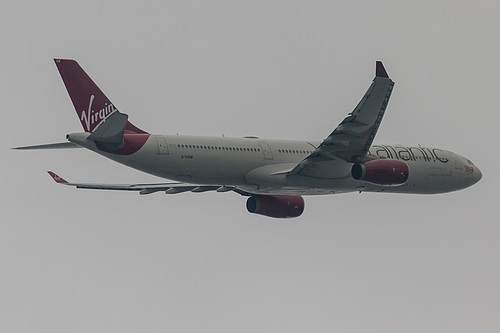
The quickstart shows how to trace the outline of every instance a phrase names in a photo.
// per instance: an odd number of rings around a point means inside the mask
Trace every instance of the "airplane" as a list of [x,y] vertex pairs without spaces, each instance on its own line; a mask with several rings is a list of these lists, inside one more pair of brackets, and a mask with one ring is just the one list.
[[232,191],[247,197],[246,207],[248,212],[275,218],[289,218],[301,216],[305,206],[303,196],[334,194],[352,192],[371,192],[425,194],[443,193],[464,189],[478,182],[482,176],[481,171],[467,158],[447,150],[431,147],[372,144],[386,110],[394,85],[382,63],[376,62],[376,75],[364,96],[351,113],[322,141],[275,140],[252,137],[234,138],[151,134],[133,125],[126,114],[120,112],[74,59],[54,59],[55,63],[85,132],[67,134],[66,142],[13,148],[18,149],[51,149],[83,147],[117,162],[144,172],[177,182],[145,184],[125,184],[75,183],[66,181],[52,171],[48,172],[57,183],[87,189],[136,191],[143,195],[158,192],[173,194],[185,192],[199,193],[211,191],[220,192]]

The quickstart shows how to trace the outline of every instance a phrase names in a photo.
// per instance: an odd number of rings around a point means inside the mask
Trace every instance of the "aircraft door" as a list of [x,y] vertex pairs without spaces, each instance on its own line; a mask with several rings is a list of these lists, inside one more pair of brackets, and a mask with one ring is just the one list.
[[161,136],[156,136],[155,139],[157,143],[158,153],[160,155],[168,155],[169,153],[167,143],[165,138]]
[[264,158],[265,159],[272,160],[273,158],[272,152],[269,145],[265,142],[259,142],[259,146],[260,146],[263,152]]

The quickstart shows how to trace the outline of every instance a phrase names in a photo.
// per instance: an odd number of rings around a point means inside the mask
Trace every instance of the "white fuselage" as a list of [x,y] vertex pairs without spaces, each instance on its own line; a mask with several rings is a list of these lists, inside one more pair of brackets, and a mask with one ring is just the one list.
[[397,145],[373,145],[369,153],[379,157],[405,161],[409,167],[409,178],[402,186],[382,186],[355,179],[351,176],[351,169],[353,164],[340,159],[329,162],[331,172],[319,177],[310,177],[298,174],[291,176],[286,174],[316,149],[321,142],[313,142],[265,139],[159,135],[151,135],[138,151],[129,155],[119,155],[102,151],[96,147],[94,141],[86,139],[90,133],[76,133],[68,135],[69,140],[120,163],[159,177],[194,184],[210,184],[234,186],[249,193],[266,194],[308,195],[341,193],[356,191],[427,194],[448,192],[463,189],[479,181],[482,173],[468,159],[452,152],[435,148],[409,147]]

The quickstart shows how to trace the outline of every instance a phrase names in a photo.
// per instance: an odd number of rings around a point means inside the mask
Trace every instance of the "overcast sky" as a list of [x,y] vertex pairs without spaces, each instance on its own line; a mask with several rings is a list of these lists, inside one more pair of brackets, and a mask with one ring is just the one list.
[[[2,203],[0,229],[0,331],[5,332],[500,332],[500,239],[498,189],[499,143],[500,5],[498,1],[217,1],[3,1],[0,5],[0,62]],[[9,147],[64,141],[65,135],[82,129],[52,58],[75,58],[121,111],[128,114],[135,125],[152,133],[239,136],[254,135],[265,138],[323,140],[358,102],[374,78],[375,60],[382,60],[396,86],[375,142],[433,146],[451,150],[470,158],[483,172],[483,180],[467,190],[436,196],[374,194],[348,194],[306,198],[306,211],[300,218],[282,221],[246,213],[245,198],[233,193],[218,193],[165,195],[79,190],[55,184],[45,171],[51,169],[70,181],[124,183],[163,181],[84,150],[12,151]]]

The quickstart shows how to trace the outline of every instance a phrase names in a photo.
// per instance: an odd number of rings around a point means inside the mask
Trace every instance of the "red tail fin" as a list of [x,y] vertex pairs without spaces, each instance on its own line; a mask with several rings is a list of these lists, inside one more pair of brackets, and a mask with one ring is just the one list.
[[[79,65],[76,61],[67,59],[54,59],[61,76],[83,127],[86,132],[91,132],[104,121],[118,110],[86,73]],[[127,121],[126,131],[138,133],[148,133],[136,127]]]

